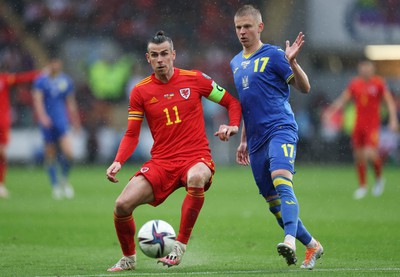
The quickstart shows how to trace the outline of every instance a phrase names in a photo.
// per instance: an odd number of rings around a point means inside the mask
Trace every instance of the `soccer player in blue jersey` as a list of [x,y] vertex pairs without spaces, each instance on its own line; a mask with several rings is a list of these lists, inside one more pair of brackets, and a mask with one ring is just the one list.
[[[52,58],[49,63],[46,73],[41,75],[34,81],[33,88],[33,102],[35,111],[37,115],[40,128],[42,132],[45,144],[45,162],[52,187],[53,198],[57,199],[74,197],[74,191],[68,180],[73,155],[71,138],[69,134],[70,120],[75,130],[80,130],[80,123],[78,111],[73,89],[73,84],[71,79],[62,70],[62,61],[58,58]],[[60,162],[61,172],[61,176],[57,172],[57,162]]]
[[301,267],[310,269],[314,267],[316,259],[320,258],[323,253],[323,249],[320,243],[309,234],[299,217],[299,206],[293,188],[294,165],[298,138],[298,127],[289,103],[290,85],[306,95],[310,90],[310,84],[306,74],[296,61],[296,57],[304,43],[304,36],[301,32],[291,46],[287,40],[285,52],[277,46],[262,43],[260,35],[264,27],[260,11],[252,5],[244,5],[235,13],[234,21],[237,36],[243,47],[242,51],[231,60],[231,67],[242,108],[244,122],[240,144],[237,150],[237,162],[242,165],[251,165],[254,178],[260,193],[269,204],[269,209],[275,216],[279,224],[284,230],[285,235],[284,242],[277,245],[277,252],[284,257],[288,265],[295,264],[297,260],[295,240],[298,239],[306,248],[306,255]]

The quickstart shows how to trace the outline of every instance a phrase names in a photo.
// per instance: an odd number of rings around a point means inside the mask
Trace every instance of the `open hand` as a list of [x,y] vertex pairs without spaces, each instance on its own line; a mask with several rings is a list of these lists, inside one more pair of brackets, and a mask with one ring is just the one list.
[[291,46],[289,40],[286,41],[286,44],[285,55],[289,62],[295,59],[300,51],[305,42],[304,39],[305,35],[301,32],[300,32],[295,40]]

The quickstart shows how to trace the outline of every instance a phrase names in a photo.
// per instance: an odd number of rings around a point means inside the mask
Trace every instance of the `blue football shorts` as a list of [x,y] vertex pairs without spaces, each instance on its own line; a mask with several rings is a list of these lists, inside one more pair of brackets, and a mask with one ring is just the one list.
[[293,175],[295,172],[294,167],[296,154],[297,138],[298,137],[282,132],[275,134],[256,151],[250,154],[250,163],[255,181],[259,189],[259,193],[265,197],[277,194],[274,187],[271,177],[271,172],[280,169],[284,169],[290,171]]
[[52,127],[48,128],[41,127],[42,134],[45,142],[47,144],[53,143],[57,143],[59,139],[63,136],[67,134],[69,127],[68,125],[53,125]]

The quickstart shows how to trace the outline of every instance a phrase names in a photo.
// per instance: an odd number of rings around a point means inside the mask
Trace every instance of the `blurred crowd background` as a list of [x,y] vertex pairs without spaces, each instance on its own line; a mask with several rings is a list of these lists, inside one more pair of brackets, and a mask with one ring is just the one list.
[[[233,23],[233,15],[241,5],[249,3],[255,4],[262,10],[265,27],[263,34],[263,42],[284,46],[287,39],[293,41],[300,30],[306,34],[306,44],[299,58],[301,64],[309,76],[313,90],[309,96],[301,95],[292,88],[291,103],[299,124],[300,144],[297,158],[299,162],[352,162],[349,138],[355,113],[351,106],[329,122],[323,122],[320,118],[327,105],[340,94],[356,71],[356,63],[364,57],[365,46],[371,44],[400,44],[400,0],[348,0],[336,1],[314,0],[277,0],[251,1],[229,0],[192,1],[132,0],[2,0],[0,4],[0,71],[16,72],[43,67],[49,54],[55,52],[64,60],[65,70],[73,79],[84,131],[74,135],[74,147],[77,161],[92,163],[108,163],[113,159],[127,122],[128,97],[132,86],[152,72],[145,59],[146,41],[159,30],[164,30],[173,40],[177,55],[176,66],[187,69],[198,69],[209,75],[219,84],[237,96],[229,66],[230,59],[242,49],[237,40]],[[11,94],[13,115],[13,125],[8,153],[10,163],[24,163],[41,162],[43,157],[41,141],[32,107],[31,86],[27,84],[14,87]],[[217,163],[234,163],[238,137],[228,144],[222,144],[212,136],[213,131],[227,120],[225,110],[210,101],[204,101],[206,123],[214,158]],[[386,79],[395,98],[400,116],[400,60],[376,61],[378,73]],[[383,129],[380,148],[390,163],[400,164],[399,137],[384,129],[386,117],[383,110]],[[142,130],[140,143],[131,160],[140,161],[148,158],[152,138],[145,125]]]

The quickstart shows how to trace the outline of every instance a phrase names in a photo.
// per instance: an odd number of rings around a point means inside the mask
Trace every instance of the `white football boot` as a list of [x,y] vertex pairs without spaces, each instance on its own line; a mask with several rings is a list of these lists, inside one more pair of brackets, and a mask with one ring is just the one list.
[[186,250],[186,245],[178,241],[175,241],[174,247],[172,251],[165,257],[159,259],[158,262],[169,267],[179,265]]
[[295,249],[293,246],[286,242],[282,243],[277,244],[277,248],[278,254],[284,257],[288,265],[289,266],[293,264],[294,265],[296,264],[297,260]]
[[372,191],[372,195],[376,197],[381,196],[383,192],[385,184],[385,180],[382,178],[378,178],[374,186]]
[[305,269],[309,269],[311,270],[314,268],[316,260],[320,258],[323,255],[324,251],[324,250],[321,244],[317,241],[317,246],[314,248],[308,248],[306,249],[305,258],[303,262],[300,267]]
[[354,199],[358,200],[364,198],[367,194],[368,191],[366,187],[365,186],[363,187],[359,187],[354,193]]
[[4,198],[5,199],[9,197],[9,193],[7,189],[4,185],[0,185],[0,198]]
[[124,256],[113,266],[107,269],[108,272],[122,271],[127,270],[134,270],[136,266],[136,254],[135,254],[131,256]]

